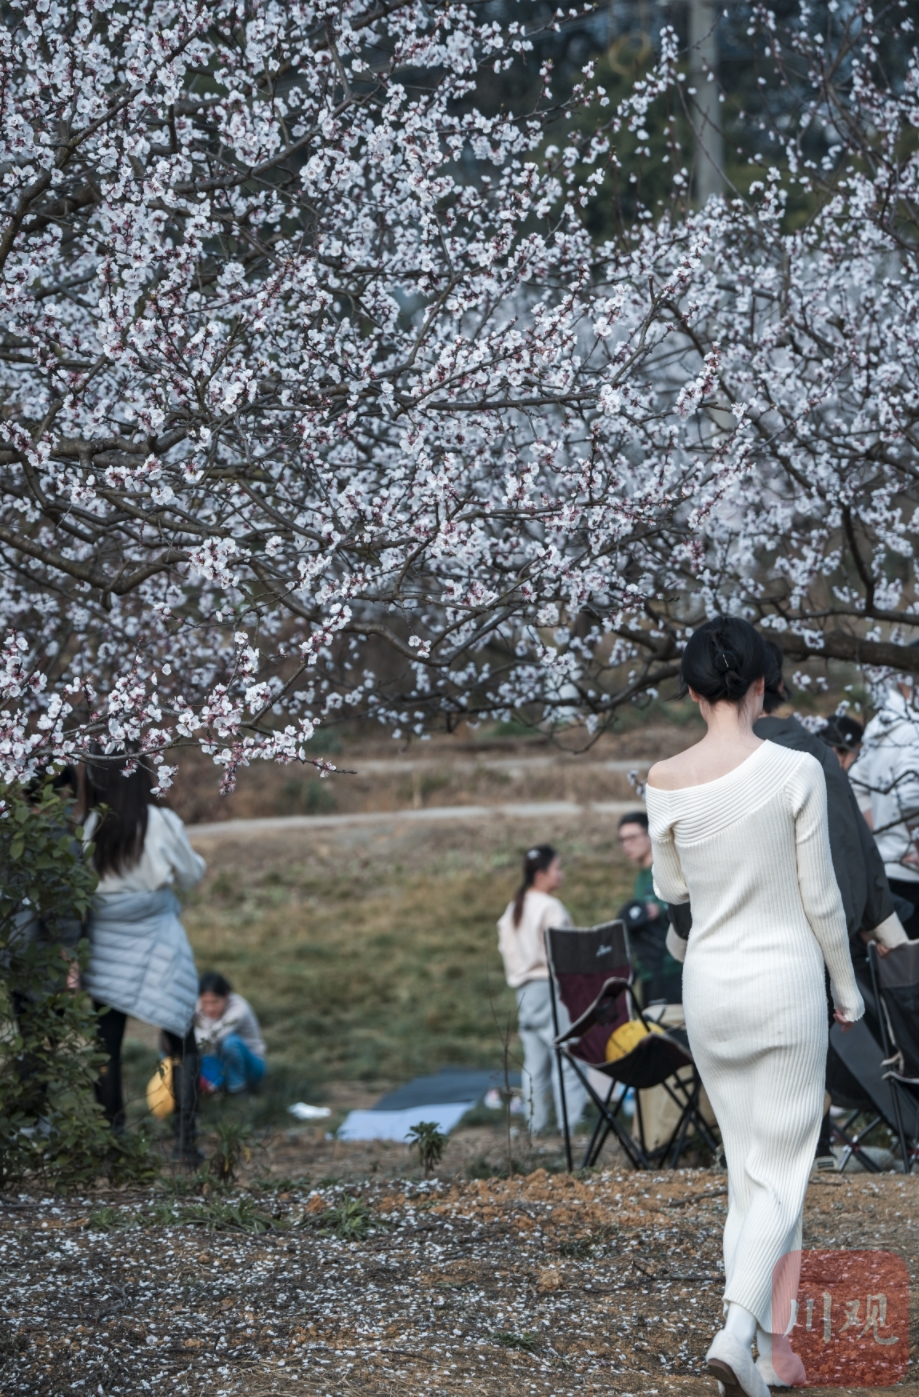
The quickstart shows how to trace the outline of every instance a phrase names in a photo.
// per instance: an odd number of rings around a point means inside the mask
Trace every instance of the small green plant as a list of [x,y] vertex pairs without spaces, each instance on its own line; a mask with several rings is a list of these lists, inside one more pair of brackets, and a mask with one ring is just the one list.
[[215,1231],[236,1230],[255,1233],[268,1232],[280,1225],[278,1219],[258,1206],[252,1198],[245,1196],[234,1200],[216,1197],[198,1203],[158,1202],[142,1215],[143,1226],[198,1226]]
[[115,1187],[153,1183],[160,1175],[162,1163],[151,1137],[142,1129],[111,1136],[108,1141],[107,1162],[107,1174],[110,1181]]
[[483,1153],[466,1164],[465,1173],[467,1178],[474,1180],[481,1180],[493,1178],[501,1174],[501,1169],[493,1164]]
[[307,1187],[310,1181],[305,1175],[298,1180],[288,1177],[263,1176],[253,1180],[250,1184],[251,1190],[266,1193],[287,1193],[299,1187]]
[[443,1155],[447,1142],[447,1137],[436,1123],[421,1121],[409,1129],[407,1137],[417,1150],[419,1161],[427,1178],[439,1163]]
[[274,1230],[278,1222],[272,1215],[259,1207],[249,1196],[232,1201],[215,1198],[201,1204],[187,1206],[179,1210],[177,1221],[181,1223],[200,1225],[214,1231],[235,1230],[253,1233],[262,1233]]
[[240,1165],[251,1158],[250,1142],[252,1135],[252,1129],[248,1124],[235,1120],[224,1120],[216,1127],[217,1143],[208,1165],[210,1174],[224,1185],[232,1184],[235,1180]]
[[11,1357],[29,1348],[29,1337],[23,1333],[18,1333],[5,1325],[0,1331],[0,1358]]
[[118,1209],[107,1205],[93,1209],[89,1215],[86,1225],[89,1231],[104,1232],[139,1226],[139,1220],[136,1215],[123,1209]]
[[519,1333],[508,1331],[498,1331],[494,1336],[495,1343],[504,1348],[519,1350],[528,1353],[534,1353],[537,1349],[539,1337],[537,1333],[530,1331]]
[[177,1204],[172,1202],[157,1201],[143,1213],[144,1226],[169,1226],[177,1224],[180,1219]]
[[321,1229],[324,1233],[334,1235],[345,1240],[355,1240],[366,1235],[371,1225],[371,1213],[362,1200],[351,1197],[344,1200],[321,1216]]
[[592,1252],[592,1241],[586,1235],[560,1243],[558,1250],[560,1256],[577,1260],[585,1260]]

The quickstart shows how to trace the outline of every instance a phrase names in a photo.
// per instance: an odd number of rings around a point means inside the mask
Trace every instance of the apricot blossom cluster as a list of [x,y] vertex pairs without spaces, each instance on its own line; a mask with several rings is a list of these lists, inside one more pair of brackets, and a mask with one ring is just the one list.
[[[840,21],[833,47],[802,24],[784,33],[764,10],[752,26],[800,103],[759,183],[699,209],[644,210],[617,239],[592,240],[583,210],[602,197],[626,136],[643,142],[656,113],[692,108],[675,34],[665,30],[656,64],[620,105],[609,104],[590,67],[563,101],[547,66],[532,109],[486,111],[478,97],[481,71],[533,60],[525,26],[450,0],[144,0],[125,8],[100,0],[11,0],[0,19],[0,608],[6,641],[0,678],[0,775],[7,779],[98,740],[115,750],[139,742],[169,775],[169,750],[197,742],[233,775],[249,759],[309,760],[314,727],[351,715],[383,722],[396,736],[522,710],[551,722],[580,716],[594,732],[624,703],[671,678],[686,630],[716,608],[739,609],[777,631],[790,654],[915,669],[908,650],[917,423],[915,225],[917,70],[907,59],[894,86],[882,78],[869,19]],[[692,172],[673,161],[674,190],[686,190]],[[788,198],[807,201],[807,219],[788,219]],[[816,121],[826,137],[816,157],[809,147]]]

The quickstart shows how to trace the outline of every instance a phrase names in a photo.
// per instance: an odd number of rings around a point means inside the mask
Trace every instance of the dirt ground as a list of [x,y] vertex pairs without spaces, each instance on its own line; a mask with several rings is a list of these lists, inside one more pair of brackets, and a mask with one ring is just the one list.
[[[609,1171],[579,1178],[537,1169],[523,1177],[421,1181],[388,1176],[406,1162],[402,1148],[362,1147],[349,1164],[348,1147],[304,1138],[281,1147],[276,1163],[305,1168],[309,1180],[263,1182],[222,1196],[106,1194],[64,1201],[23,1196],[0,1205],[0,1246],[6,1291],[0,1337],[0,1393],[8,1397],[58,1397],[63,1393],[235,1397],[324,1397],[414,1397],[470,1391],[483,1397],[715,1396],[715,1383],[701,1372],[702,1358],[719,1319],[726,1176],[705,1170],[653,1175]],[[891,1248],[914,1270],[917,1259],[917,1178],[815,1175],[807,1198],[805,1247]],[[913,1301],[910,1350],[916,1359],[919,1317]],[[909,1377],[891,1392],[919,1394],[919,1383]],[[852,1397],[881,1389],[841,1388]]]
[[[324,1127],[276,1128],[260,1131],[237,1186],[221,1191],[203,1176],[167,1178],[146,1192],[98,1188],[81,1197],[0,1197],[0,1397],[296,1397],[424,1397],[468,1392],[484,1397],[717,1397],[701,1362],[720,1319],[726,1174],[705,1169],[650,1175],[624,1170],[622,1156],[608,1149],[597,1172],[568,1177],[557,1138],[535,1144],[486,1124],[452,1134],[436,1178],[425,1180],[405,1145],[327,1140]],[[263,936],[305,1005],[314,991],[325,1015],[309,1032],[330,1035],[338,1022],[326,979],[295,978],[298,926],[316,954],[338,897],[355,942],[375,936],[367,899],[391,902],[386,930],[455,928],[478,963],[494,956],[494,915],[514,877],[526,826],[492,815],[485,829],[472,822],[425,828],[394,818],[392,824],[200,841],[211,866],[208,884],[186,915],[199,954],[231,959],[229,970],[257,1000]],[[647,730],[581,759],[528,748],[529,766],[516,775],[515,748],[406,754],[404,769],[369,750],[364,763],[384,763],[330,796],[337,811],[515,800],[601,800],[621,797],[628,773],[606,763],[647,760],[683,744],[677,731],[655,737]],[[811,1249],[890,1249],[914,1272],[919,1261],[919,1178],[815,1174],[807,1198],[804,1246]],[[573,908],[580,918],[598,919],[626,895],[627,871],[617,864],[614,821],[587,814],[575,821],[540,820],[537,833],[564,848]],[[187,768],[175,804],[189,820],[329,811],[308,774],[246,773],[239,795],[220,804],[212,777]],[[334,1120],[420,1069],[407,1057],[399,1078],[331,1074],[320,1083]],[[278,997],[273,983],[263,990],[282,1115],[298,1080],[282,1076],[281,1051],[294,1029],[270,1021]],[[889,1391],[919,1397],[919,1296],[910,1305],[910,1373],[895,1389],[837,1388],[850,1397]],[[155,1047],[148,1031],[135,1025],[132,1041],[145,1082]],[[484,939],[481,947],[444,894],[459,891]],[[394,870],[416,900],[430,897],[428,920],[416,913]],[[205,1154],[217,1145],[205,1121]]]

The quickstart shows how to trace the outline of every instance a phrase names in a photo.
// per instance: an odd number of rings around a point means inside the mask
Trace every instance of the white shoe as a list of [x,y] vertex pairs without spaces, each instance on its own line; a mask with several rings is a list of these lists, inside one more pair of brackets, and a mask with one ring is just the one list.
[[751,1349],[740,1342],[734,1335],[722,1330],[715,1337],[706,1356],[707,1370],[719,1381],[719,1388],[724,1397],[769,1397],[769,1389],[753,1360]]
[[787,1388],[806,1385],[806,1372],[802,1359],[793,1352],[789,1346],[780,1361],[785,1376],[781,1378],[777,1375],[772,1358],[759,1357],[755,1365],[766,1384],[770,1387],[779,1388]]

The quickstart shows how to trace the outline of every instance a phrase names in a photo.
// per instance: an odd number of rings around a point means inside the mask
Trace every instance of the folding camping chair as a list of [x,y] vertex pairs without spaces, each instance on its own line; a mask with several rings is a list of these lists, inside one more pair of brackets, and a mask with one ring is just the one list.
[[873,1173],[882,1172],[881,1167],[865,1149],[866,1142],[878,1126],[883,1124],[896,1133],[895,1107],[889,1082],[885,1079],[884,1054],[865,1017],[844,1033],[836,1023],[830,1030],[827,1066],[827,1085],[833,1105],[845,1112],[844,1117],[830,1120],[833,1140],[858,1160],[866,1171]]
[[884,1166],[878,1163],[867,1143],[878,1126],[882,1125],[898,1137],[896,1108],[881,1042],[881,1012],[866,951],[865,961],[855,963],[856,976],[865,1004],[865,1016],[844,1033],[837,1023],[830,1028],[826,1083],[833,1106],[843,1109],[844,1115],[831,1120],[832,1139],[858,1161],[867,1172],[882,1173]]
[[[631,987],[631,969],[627,934],[623,922],[617,921],[588,929],[549,929],[546,934],[556,1048],[560,1078],[563,1058],[571,1065],[600,1113],[584,1157],[582,1168],[595,1162],[610,1132],[614,1134],[635,1168],[652,1169],[669,1158],[674,1165],[685,1147],[690,1129],[694,1129],[713,1151],[718,1147],[699,1111],[700,1082],[686,1039],[679,1030],[657,1031],[646,1019]],[[650,1151],[646,1146],[638,1103],[638,1139],[619,1120],[624,1094],[614,1104],[612,1098],[617,1084],[637,1091],[662,1085],[678,1108],[678,1120],[666,1144]],[[606,1045],[613,1031],[634,1017],[644,1026],[645,1034],[631,1051],[611,1063],[606,1061]],[[573,1168],[570,1131],[562,1077],[563,1125],[569,1171]],[[594,1089],[586,1069],[592,1068],[610,1079],[605,1099]],[[560,1034],[556,994],[573,1020],[569,1030]]]
[[881,1042],[884,1057],[885,1077],[891,1091],[895,1129],[899,1138],[904,1170],[910,1172],[919,1155],[919,942],[912,941],[894,948],[883,958],[878,955],[873,945],[869,946],[869,959],[875,996],[878,1002]]

